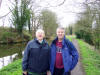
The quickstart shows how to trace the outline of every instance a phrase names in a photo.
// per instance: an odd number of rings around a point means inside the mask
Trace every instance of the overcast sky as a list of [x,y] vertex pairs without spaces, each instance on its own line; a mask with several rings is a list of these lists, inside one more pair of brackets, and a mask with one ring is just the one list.
[[[65,27],[69,25],[70,24],[75,23],[78,18],[76,13],[82,12],[83,11],[81,3],[85,0],[65,0],[64,4],[59,6],[59,4],[60,4],[64,1],[62,0],[36,0],[35,5],[36,6],[41,6],[42,10],[44,8],[49,8],[47,9],[51,10],[57,14],[57,17],[58,21],[60,24],[61,25]],[[8,13],[9,11],[9,7],[11,7],[11,2],[13,2],[13,0],[2,0],[2,3],[0,9],[0,17]],[[9,23],[9,18],[11,17],[10,14],[8,16],[2,19],[0,19],[0,26],[2,26],[4,21],[5,25],[4,23],[5,26],[10,26]]]

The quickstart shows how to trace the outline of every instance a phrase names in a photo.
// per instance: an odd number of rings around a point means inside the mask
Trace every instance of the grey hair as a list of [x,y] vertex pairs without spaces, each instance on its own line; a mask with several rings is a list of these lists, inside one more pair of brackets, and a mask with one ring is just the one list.
[[56,31],[57,33],[58,29],[60,29],[64,30],[64,34],[65,32],[65,28],[60,26],[58,27],[57,27]]
[[38,32],[43,32],[44,35],[45,33],[43,29],[38,29],[36,32],[36,36]]

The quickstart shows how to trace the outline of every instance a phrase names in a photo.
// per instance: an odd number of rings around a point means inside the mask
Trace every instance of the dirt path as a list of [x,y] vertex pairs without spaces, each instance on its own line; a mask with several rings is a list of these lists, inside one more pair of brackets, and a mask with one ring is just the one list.
[[[82,66],[81,59],[80,57],[79,60],[79,61],[76,67],[72,70],[71,75],[86,75]],[[73,39],[72,41],[77,50],[78,50],[78,51],[80,55],[80,51],[77,40]]]

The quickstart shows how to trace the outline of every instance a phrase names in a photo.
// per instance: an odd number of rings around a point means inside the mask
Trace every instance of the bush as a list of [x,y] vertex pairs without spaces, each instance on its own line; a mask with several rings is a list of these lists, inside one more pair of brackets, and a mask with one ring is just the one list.
[[3,32],[1,38],[0,39],[5,42],[8,41],[13,40],[12,35],[14,34],[11,32]]
[[24,39],[29,41],[30,40],[32,39],[31,33],[30,35],[28,32],[24,32],[23,35],[24,33]]
[[84,36],[84,31],[82,30],[78,30],[80,31],[75,32],[77,38],[82,39]]
[[90,44],[93,45],[93,38],[91,32],[85,32],[84,30],[80,30],[76,32],[75,33],[77,38],[80,39],[85,39],[83,40]]

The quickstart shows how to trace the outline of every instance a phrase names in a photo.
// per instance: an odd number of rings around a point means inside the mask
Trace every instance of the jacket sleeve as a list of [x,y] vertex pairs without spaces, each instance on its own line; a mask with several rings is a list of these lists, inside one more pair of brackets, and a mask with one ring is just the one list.
[[29,49],[29,43],[28,43],[24,51],[24,53],[22,63],[22,69],[23,71],[27,71],[28,61]]
[[48,53],[49,51],[48,56],[48,61],[49,67],[48,65],[48,70],[50,70],[50,66],[51,54],[51,49],[49,45],[48,44],[49,49]]
[[51,48],[49,48],[49,69],[50,71],[50,67],[51,57]]
[[77,50],[73,44],[72,45],[72,41],[71,43],[69,40],[68,45],[70,49],[70,52],[72,56],[72,64],[70,70],[74,69],[74,68],[76,65],[78,61],[79,55]]

